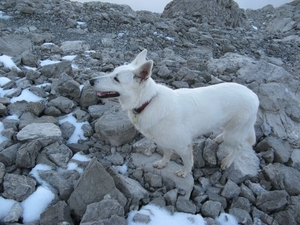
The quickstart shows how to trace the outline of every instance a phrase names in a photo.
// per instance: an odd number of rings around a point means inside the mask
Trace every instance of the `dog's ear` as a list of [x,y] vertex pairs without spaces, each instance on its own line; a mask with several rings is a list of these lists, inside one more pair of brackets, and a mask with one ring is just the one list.
[[154,61],[151,60],[147,61],[140,66],[135,70],[135,77],[139,78],[142,81],[148,79],[151,75],[153,66],[153,62]]
[[147,49],[145,49],[141,52],[140,52],[132,62],[131,64],[132,64],[136,66],[138,66],[144,63],[145,62],[146,62]]

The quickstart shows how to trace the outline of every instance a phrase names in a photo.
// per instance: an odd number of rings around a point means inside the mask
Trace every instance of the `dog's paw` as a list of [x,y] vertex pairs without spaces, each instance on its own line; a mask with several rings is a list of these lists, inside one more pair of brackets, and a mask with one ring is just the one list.
[[179,170],[174,173],[179,177],[186,178],[188,174],[189,173],[183,170]]
[[162,169],[162,168],[166,167],[167,163],[166,163],[161,160],[158,161],[154,163],[153,162],[153,167],[158,169]]
[[221,169],[224,170],[230,167],[233,162],[233,159],[231,155],[229,155],[223,159],[221,165]]

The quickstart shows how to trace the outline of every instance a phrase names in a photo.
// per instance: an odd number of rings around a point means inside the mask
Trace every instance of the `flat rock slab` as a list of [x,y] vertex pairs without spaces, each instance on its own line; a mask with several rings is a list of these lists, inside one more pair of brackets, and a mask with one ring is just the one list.
[[177,189],[184,190],[186,194],[183,196],[187,199],[189,199],[194,185],[194,180],[191,174],[190,174],[185,178],[178,177],[175,173],[177,171],[181,169],[183,165],[180,165],[172,161],[170,161],[166,167],[162,169],[157,169],[152,166],[154,162],[158,161],[163,157],[155,152],[152,156],[147,156],[143,154],[137,153],[132,153],[131,156],[131,160],[134,165],[138,168],[142,167],[146,172],[154,173],[162,176],[163,180],[170,180],[174,182]]
[[54,142],[60,139],[62,135],[60,128],[56,125],[52,123],[33,123],[26,126],[19,131],[17,135],[17,139],[20,141],[27,141],[39,139],[42,143],[46,145]]

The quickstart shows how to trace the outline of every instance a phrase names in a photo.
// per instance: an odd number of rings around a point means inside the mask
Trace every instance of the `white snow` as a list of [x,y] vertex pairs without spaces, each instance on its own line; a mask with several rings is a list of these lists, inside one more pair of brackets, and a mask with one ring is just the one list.
[[[144,206],[138,211],[132,211],[128,214],[128,218],[127,219],[128,225],[144,225],[145,223],[134,222],[133,220],[134,216],[138,213],[148,216],[149,216],[150,220],[150,222],[146,224],[149,225],[155,225],[159,224],[170,225],[206,225],[206,223],[202,216],[198,214],[196,215],[185,213],[180,212],[176,212],[172,214],[165,209],[158,207],[159,206],[149,204],[149,205]],[[219,217],[215,219],[222,225],[238,225],[238,223],[236,219],[232,215],[225,213],[221,213]]]
[[47,59],[45,60],[40,61],[40,66],[44,66],[58,63],[61,61],[55,61]]
[[38,96],[33,93],[28,89],[24,89],[20,95],[16,97],[13,97],[10,101],[11,103],[15,103],[15,102],[24,100],[28,102],[37,102],[41,100],[44,100],[44,98]]
[[5,77],[0,77],[0,86],[2,86],[6,84],[11,81],[9,78]]
[[37,69],[38,68],[28,66],[24,66],[25,69],[30,70],[36,71]]
[[252,28],[256,30],[258,30],[258,27],[257,27],[253,25],[252,24]]
[[60,125],[61,124],[67,121],[74,125],[75,126],[75,130],[71,136],[68,140],[67,142],[68,144],[73,143],[77,143],[79,139],[80,140],[84,140],[88,139],[84,136],[84,133],[82,129],[82,127],[84,124],[88,124],[88,122],[78,122],[76,118],[70,113],[63,119],[59,120]]
[[92,159],[88,157],[87,156],[82,154],[79,152],[75,154],[74,154],[72,158],[72,159],[83,162],[89,161]]
[[6,14],[2,11],[0,11],[0,19],[6,19],[4,20],[9,19],[11,18],[11,16],[5,15]]
[[125,163],[121,166],[114,166],[114,167],[117,171],[123,175],[125,175],[128,169],[127,163]]
[[49,189],[41,186],[39,186],[34,193],[31,194],[28,198],[24,200],[21,204],[23,208],[23,223],[28,223],[40,220],[40,216],[45,210],[49,205],[54,198],[55,196]]
[[11,70],[13,69],[11,68],[15,68],[20,71],[20,70],[13,61],[12,58],[12,57],[6,55],[2,55],[1,57],[0,55],[0,62],[2,62],[5,68],[6,67],[10,69]]
[[45,187],[49,187],[50,185],[42,179],[40,177],[38,171],[43,171],[52,170],[51,166],[43,164],[37,164],[30,172],[29,174],[33,176],[37,181],[39,184]]
[[68,55],[61,58],[63,59],[61,60],[72,61],[78,56],[76,55]]
[[136,213],[141,213],[141,214],[149,216],[151,221],[146,225],[156,225],[160,224],[169,225],[204,225],[206,224],[202,216],[200,215],[194,215],[185,213],[177,212],[175,212],[172,216],[167,210],[154,205],[149,204],[149,205],[144,206],[138,211],[131,211],[129,214],[127,219],[128,225],[141,225],[145,223],[138,223],[133,221],[133,219]]
[[3,221],[4,219],[10,211],[12,206],[17,202],[15,200],[7,199],[4,198],[0,196],[0,222],[5,222]]

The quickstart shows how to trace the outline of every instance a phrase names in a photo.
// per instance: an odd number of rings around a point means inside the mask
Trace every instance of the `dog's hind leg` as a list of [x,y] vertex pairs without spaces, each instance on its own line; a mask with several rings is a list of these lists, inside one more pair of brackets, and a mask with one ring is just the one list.
[[173,153],[173,150],[168,149],[164,149],[163,147],[162,151],[163,149],[163,158],[160,160],[154,163],[153,166],[155,168],[161,169],[165,167],[168,163],[170,160]]
[[175,172],[177,176],[185,178],[191,172],[193,165],[193,152],[192,145],[191,145],[187,147],[188,148],[181,151],[176,152],[181,158],[183,162],[183,166],[182,169]]

